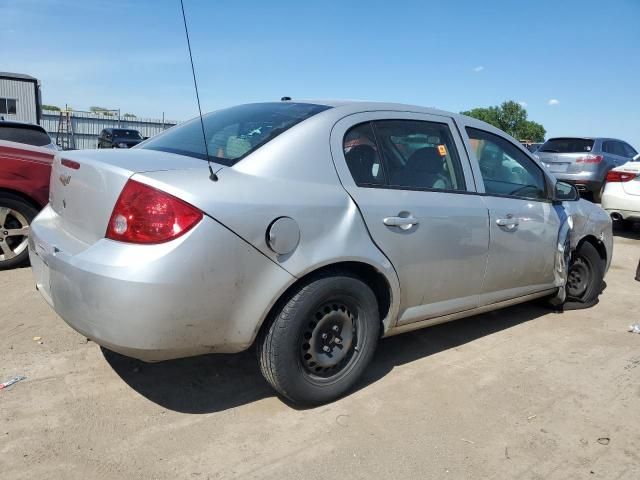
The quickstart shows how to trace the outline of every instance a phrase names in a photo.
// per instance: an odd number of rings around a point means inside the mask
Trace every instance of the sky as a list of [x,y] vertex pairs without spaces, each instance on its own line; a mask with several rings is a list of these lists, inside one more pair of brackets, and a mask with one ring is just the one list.
[[[285,96],[295,98],[357,99],[408,103],[456,112],[516,100],[526,107],[529,119],[543,123],[548,136],[570,135],[620,137],[640,150],[640,0],[548,0],[326,1],[184,0],[203,112],[251,101],[273,101]],[[120,109],[140,116],[184,120],[198,114],[179,0],[0,0],[0,70],[29,74],[41,80],[44,103],[84,110],[92,106]]]

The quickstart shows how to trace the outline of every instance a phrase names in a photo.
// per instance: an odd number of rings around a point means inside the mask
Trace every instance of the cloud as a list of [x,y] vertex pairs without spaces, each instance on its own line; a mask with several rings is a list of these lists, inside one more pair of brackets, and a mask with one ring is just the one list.
[[561,102],[559,100],[555,99],[551,99],[548,101],[548,105],[553,106],[557,105]]
[[527,102],[523,101],[518,101],[517,103],[523,107],[527,107],[528,106]]
[[473,68],[474,73],[475,72],[480,72],[484,70],[484,66],[480,65]]

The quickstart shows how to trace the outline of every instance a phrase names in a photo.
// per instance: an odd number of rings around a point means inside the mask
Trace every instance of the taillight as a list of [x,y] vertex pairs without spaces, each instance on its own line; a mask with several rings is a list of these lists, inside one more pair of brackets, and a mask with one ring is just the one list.
[[596,164],[602,162],[604,156],[600,155],[588,155],[586,156],[577,158],[575,163]]
[[203,213],[191,205],[167,193],[133,180],[128,180],[116,203],[109,222],[105,236],[110,239],[124,242],[142,244],[153,244],[166,242],[174,239],[186,233],[198,223],[203,217]]
[[627,182],[633,180],[637,175],[636,173],[630,172],[616,171],[612,170],[608,172],[606,179],[607,182]]

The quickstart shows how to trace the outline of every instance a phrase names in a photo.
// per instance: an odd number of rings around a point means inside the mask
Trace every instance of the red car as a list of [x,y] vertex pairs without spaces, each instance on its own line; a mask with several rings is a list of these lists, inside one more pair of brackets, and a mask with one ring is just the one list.
[[7,141],[0,140],[0,270],[11,268],[24,264],[28,261],[28,245],[29,225],[37,214],[48,202],[49,185],[52,161],[56,152],[51,149]]

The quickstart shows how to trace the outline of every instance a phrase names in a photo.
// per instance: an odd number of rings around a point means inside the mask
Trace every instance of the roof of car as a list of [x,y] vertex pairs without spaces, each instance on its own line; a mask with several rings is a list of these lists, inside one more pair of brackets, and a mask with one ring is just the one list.
[[307,103],[332,107],[336,114],[343,116],[370,111],[388,111],[418,113],[448,117],[454,119],[459,123],[474,128],[479,128],[495,134],[506,136],[512,139],[515,143],[520,143],[504,132],[489,124],[480,120],[467,116],[461,114],[438,109],[431,107],[426,107],[408,104],[398,103],[354,100],[302,100],[292,99],[291,102],[296,103]]
[[44,131],[44,129],[41,125],[31,123],[14,120],[0,119],[0,127],[4,126],[13,127],[20,127],[30,129],[35,129]]
[[424,113],[443,114],[449,116],[458,116],[461,114],[440,110],[435,108],[401,103],[357,100],[330,99],[308,100],[298,100],[292,99],[291,102],[296,103],[307,103],[327,106],[337,108],[360,110],[375,110],[410,111]]

